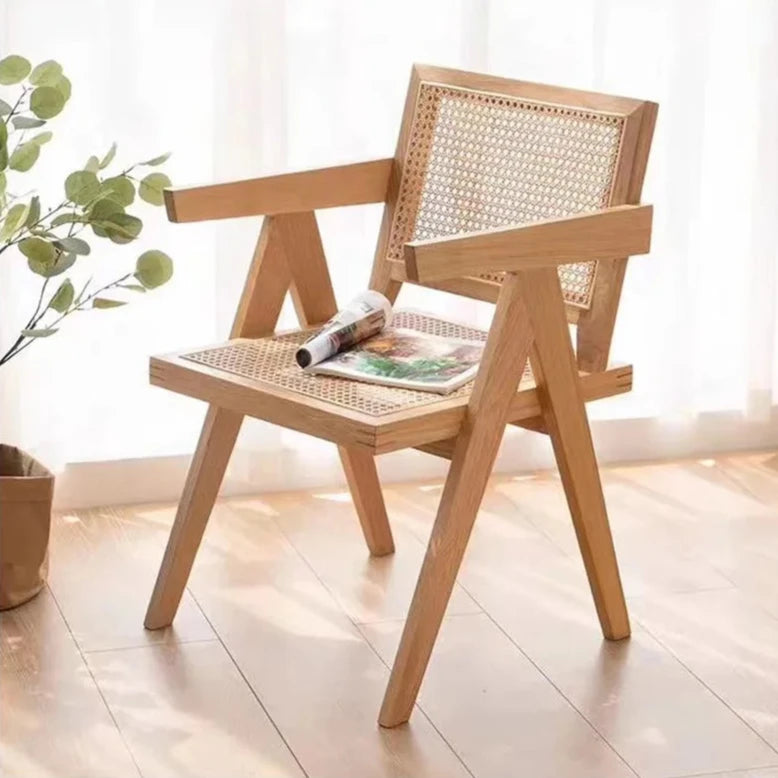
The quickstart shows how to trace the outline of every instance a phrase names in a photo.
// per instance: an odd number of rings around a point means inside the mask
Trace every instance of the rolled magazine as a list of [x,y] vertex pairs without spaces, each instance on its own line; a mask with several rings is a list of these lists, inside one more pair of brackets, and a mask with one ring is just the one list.
[[[295,355],[297,363],[308,372],[333,376],[388,386],[447,394],[475,378],[485,343],[440,336],[389,325],[393,317],[392,306],[384,296],[374,290],[361,294],[327,323],[318,333],[301,346]],[[404,316],[399,311],[397,321],[402,322]]]
[[307,368],[315,365],[332,356],[381,331],[392,319],[392,306],[386,297],[377,291],[368,290],[355,297],[347,306],[330,319],[318,333],[306,342],[295,352],[295,359],[300,367]]

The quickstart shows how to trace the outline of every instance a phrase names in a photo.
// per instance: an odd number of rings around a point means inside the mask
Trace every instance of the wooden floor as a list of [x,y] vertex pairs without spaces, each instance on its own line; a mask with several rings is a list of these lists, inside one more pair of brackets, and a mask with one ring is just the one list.
[[553,475],[494,478],[485,499],[463,570],[410,725],[387,732],[376,727],[376,716],[441,489],[440,482],[389,487],[386,494],[398,546],[394,557],[369,560],[348,495],[340,492],[299,493],[223,501],[215,512],[174,630],[145,633],[141,621],[172,516],[171,506],[109,508],[57,516],[54,528],[50,587],[31,603],[1,616],[0,774],[4,778],[144,778],[309,776],[313,778],[431,777],[528,778],[604,778],[698,776],[778,778],[778,455],[762,454],[604,470],[605,488],[634,627],[632,640],[607,645],[601,639],[559,482]]

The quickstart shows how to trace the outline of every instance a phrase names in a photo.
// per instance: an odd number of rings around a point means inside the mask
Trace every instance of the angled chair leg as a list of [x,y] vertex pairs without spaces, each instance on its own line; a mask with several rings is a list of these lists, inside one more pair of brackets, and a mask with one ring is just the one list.
[[[146,629],[159,629],[172,623],[188,580],[191,569],[217,495],[243,419],[241,414],[211,404],[208,409],[200,438],[188,474],[144,622]],[[269,217],[264,219],[231,332],[231,337],[261,337],[273,333],[290,281],[290,276],[282,248],[279,217]]]
[[374,556],[383,556],[393,553],[395,549],[391,530],[377,473],[374,456],[368,451],[339,446],[338,450],[355,507],[369,551]]
[[241,414],[210,406],[189,472],[144,622],[146,629],[159,629],[170,625],[174,618],[189,577],[190,571],[216,498],[243,419]]
[[526,363],[531,340],[531,333],[525,308],[520,296],[517,277],[508,274],[502,288],[490,334],[468,408],[468,418],[456,442],[449,471],[435,522],[379,717],[381,726],[392,727],[407,721],[411,713],[437,636],[504,431],[509,406]]
[[585,407],[578,388],[578,371],[565,318],[559,281],[555,269],[543,269],[523,274],[532,281],[525,299],[535,335],[535,350],[532,357],[533,369],[541,393],[544,413],[598,615],[605,638],[615,640],[630,636],[630,626]]

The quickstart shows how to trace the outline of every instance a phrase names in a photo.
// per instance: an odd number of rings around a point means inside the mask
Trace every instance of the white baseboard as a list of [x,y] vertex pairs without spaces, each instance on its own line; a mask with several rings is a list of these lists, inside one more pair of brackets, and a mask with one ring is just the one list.
[[[740,413],[705,414],[691,421],[673,425],[651,419],[596,421],[591,424],[600,463],[645,461],[690,457],[709,457],[722,452],[778,448],[778,410],[774,408],[770,420],[760,423],[747,422]],[[188,455],[70,464],[57,478],[55,505],[60,510],[131,503],[176,501],[180,495],[190,460]],[[300,445],[271,452],[236,451],[222,489],[224,496],[302,489],[337,488],[346,485],[334,445],[329,456],[318,447],[313,454]],[[496,465],[496,472],[517,472],[548,469],[556,466],[547,436],[511,428],[506,434]],[[386,483],[440,478],[446,475],[448,462],[433,456],[410,450],[379,456],[378,463],[381,479]]]

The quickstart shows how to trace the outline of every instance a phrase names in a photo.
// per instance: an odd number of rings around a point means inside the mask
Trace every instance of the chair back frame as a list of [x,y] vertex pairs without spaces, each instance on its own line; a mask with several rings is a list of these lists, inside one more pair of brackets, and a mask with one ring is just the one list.
[[[617,158],[606,205],[637,204],[640,198],[658,106],[651,102],[425,65],[413,65],[373,265],[370,286],[395,301],[403,282],[408,281],[401,261],[389,258],[390,241],[407,163],[414,120],[422,84],[444,85],[456,89],[506,96],[543,104],[552,110],[556,107],[581,109],[621,117],[622,127]],[[584,307],[566,304],[567,321],[577,324],[577,357],[579,369],[589,372],[599,372],[606,369],[627,261],[626,257],[618,260],[597,263],[589,305]],[[497,302],[501,283],[494,278],[457,278],[423,285],[490,302]]]

